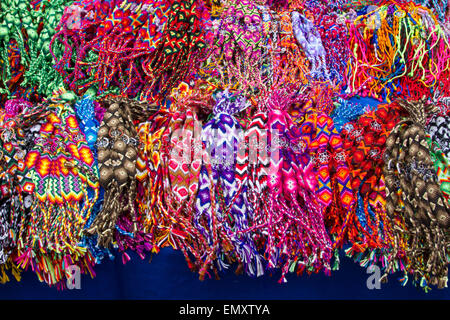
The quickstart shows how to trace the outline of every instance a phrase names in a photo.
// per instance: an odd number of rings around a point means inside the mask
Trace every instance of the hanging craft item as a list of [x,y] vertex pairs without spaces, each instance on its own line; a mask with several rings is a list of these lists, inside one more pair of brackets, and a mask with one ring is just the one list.
[[321,40],[320,35],[312,22],[303,15],[296,11],[291,12],[292,22],[292,27],[296,38],[299,44],[306,54],[307,57],[310,62],[310,75],[312,79],[325,81],[330,80],[330,75],[326,63],[326,59],[325,57],[326,53]]
[[275,48],[277,39],[277,32],[276,23],[272,15],[267,6],[257,3],[257,7],[259,11],[261,16],[262,28],[262,39],[261,52],[260,65],[259,76],[262,81],[270,83],[273,71],[273,52]]
[[[126,263],[131,259],[126,250],[133,250],[143,259],[150,249],[149,240],[138,221],[138,213],[135,203],[136,199],[135,188],[133,160],[137,152],[139,144],[138,139],[135,135],[134,122],[144,121],[153,108],[146,103],[118,97],[111,97],[101,101],[107,107],[103,109],[99,106],[91,107],[90,117],[93,117],[92,111],[96,110],[95,114],[102,120],[98,129],[94,155],[98,163],[100,178],[100,191],[101,201],[97,201],[94,207],[94,213],[85,228],[86,242],[98,261],[107,254],[111,260],[115,257],[111,247],[122,253],[122,263]],[[112,104],[118,104],[121,111],[114,109],[118,113],[111,115],[111,108]],[[112,217],[107,214],[111,207],[113,208]],[[125,196],[125,190],[130,190],[129,196]],[[127,183],[130,189],[125,189]]]
[[[78,2],[67,8],[53,41],[63,41],[65,48],[64,56],[57,58],[56,69],[64,76],[69,88],[81,94],[90,86],[98,87],[98,95],[113,90],[130,96],[153,101],[159,101],[175,86],[194,69],[202,58],[206,44],[203,39],[208,37],[205,33],[208,22],[208,13],[199,0],[185,1],[147,0],[142,3],[130,0],[116,1],[87,0]],[[81,21],[75,21],[73,17],[81,13]],[[76,54],[75,65],[71,62]]]
[[87,142],[89,146],[93,153],[97,153],[96,152],[95,144],[97,140],[97,131],[98,133],[99,122],[96,117],[96,108],[95,103],[89,96],[85,96],[85,97],[77,102],[74,107],[77,117],[81,131],[84,133]]
[[335,127],[338,132],[341,133],[343,126],[347,123],[358,119],[362,115],[371,111],[375,108],[368,105],[364,106],[364,105],[358,103],[354,103],[344,99],[340,97],[338,97],[336,102],[334,102],[334,109],[331,115]]
[[[83,273],[87,270],[93,275],[92,265],[93,261],[89,252],[79,244],[84,226],[91,213],[94,204],[98,196],[98,183],[93,155],[79,129],[75,114],[70,104],[49,103],[42,107],[51,111],[41,123],[37,139],[32,141],[33,145],[26,155],[25,163],[30,173],[34,187],[34,199],[31,210],[30,220],[17,248],[18,252],[17,262],[21,268],[27,268],[30,264],[40,281],[44,281],[50,285],[61,284],[70,265],[78,265]],[[94,191],[94,196],[89,199],[87,191],[91,187]]]
[[271,9],[269,10],[276,11],[287,10],[289,7],[289,2],[291,1],[285,0],[268,0],[264,1],[266,6],[269,8]]
[[212,19],[216,19],[219,18],[223,11],[223,7],[222,3],[226,1],[220,0],[206,0],[205,3],[205,5],[209,11]]
[[199,92],[190,89],[188,85],[182,83],[178,88],[173,90],[172,95],[173,102],[168,110],[161,110],[151,117],[148,122],[140,126],[140,133],[141,139],[144,143],[143,162],[138,162],[138,170],[144,174],[139,174],[139,180],[143,182],[145,190],[143,201],[139,201],[141,205],[143,217],[152,217],[143,224],[150,233],[155,252],[166,245],[182,251],[190,268],[194,271],[199,271],[202,257],[209,248],[206,239],[194,225],[194,214],[196,197],[199,185],[198,181],[202,162],[201,123],[197,117],[197,113],[209,100],[197,100]]
[[[399,271],[423,287],[446,287],[449,257],[450,171],[450,85],[450,36],[448,0],[387,1],[383,0],[186,0],[0,0],[0,283],[8,282],[10,273],[19,280],[21,270],[31,267],[41,281],[62,288],[74,264],[93,276],[93,265],[121,253],[123,264],[130,260],[130,250],[142,257],[166,247],[181,251],[190,269],[202,279],[216,277],[230,268],[252,277],[280,271],[280,282],[287,282],[288,273],[329,273],[339,267],[340,249],[364,267],[378,265],[384,272],[382,280]],[[362,96],[376,99],[356,100]]]
[[198,68],[200,64],[206,57],[206,50],[211,41],[212,34],[209,32],[211,28],[209,14],[202,1],[194,0],[186,1],[173,1],[166,29],[163,35],[164,42],[158,47],[153,56],[149,59],[144,61],[144,67],[147,67],[150,71],[148,88],[144,88],[144,97],[151,96],[156,101],[160,100],[164,94],[169,95],[171,89],[176,87],[180,82],[191,75]]
[[450,202],[450,164],[449,160],[450,154],[450,138],[449,111],[448,104],[445,97],[441,97],[437,88],[431,104],[434,106],[429,108],[426,128],[427,137],[426,137],[430,151],[430,156],[431,156],[441,189],[445,198]]
[[[73,0],[65,0],[47,1],[38,0],[36,1],[31,1],[32,8],[31,13],[35,12],[35,17],[38,18],[35,25],[32,30],[29,26],[25,29],[28,34],[28,40],[26,45],[29,49],[29,65],[24,75],[24,82],[20,85],[23,87],[35,87],[38,94],[45,98],[50,97],[52,93],[63,85],[63,80],[61,76],[53,67],[54,61],[50,51],[50,45],[51,39],[56,32],[55,30],[66,6],[70,4]],[[61,48],[54,48],[57,55],[63,54]],[[30,19],[22,19],[23,23],[26,24]]]
[[271,223],[268,219],[268,209],[266,205],[267,198],[269,197],[268,192],[267,178],[269,173],[270,163],[270,154],[268,138],[266,126],[268,122],[267,111],[263,109],[259,104],[250,119],[249,123],[244,128],[244,137],[239,146],[236,157],[236,171],[237,177],[240,187],[240,192],[248,209],[251,223],[248,230],[252,235],[258,249],[263,248],[267,240],[267,235],[265,232],[267,225]]
[[[80,130],[84,135],[87,143],[94,157],[94,165],[96,168],[96,172],[98,172],[97,150],[96,146],[97,138],[97,134],[99,127],[99,122],[96,117],[96,101],[91,100],[89,96],[86,96],[77,102],[74,107],[79,124]],[[103,248],[99,248],[96,244],[96,237],[84,237],[83,241],[89,249],[96,261],[96,263],[100,263],[106,252],[111,258],[112,254]],[[100,210],[103,203],[104,188],[100,186],[98,199],[95,203],[92,211],[90,217],[85,224],[85,228],[89,228]],[[93,198],[95,190],[87,189],[88,197]]]
[[[215,68],[213,75],[217,78],[213,81],[219,80],[221,85],[230,89],[253,90],[253,86],[256,81],[260,80],[262,47],[264,36],[263,25],[260,12],[256,4],[247,0],[233,0],[228,2],[220,18],[214,21],[213,29],[215,37],[211,55],[208,61],[208,68]],[[243,86],[236,78],[247,79]]]
[[2,204],[1,205],[0,246],[0,264],[4,264],[8,259],[14,246],[11,239],[10,232],[18,233],[18,224],[24,221],[17,221],[25,218],[24,192],[22,183],[27,174],[24,162],[25,153],[24,148],[24,134],[22,129],[18,127],[16,117],[25,109],[29,108],[30,104],[23,100],[15,99],[17,100],[8,100],[5,105],[5,109],[0,111],[0,133],[1,145],[0,149],[1,177],[0,184]]
[[[351,246],[345,251],[348,256],[353,258],[364,267],[381,262],[383,268],[386,268],[386,261],[389,256],[396,259],[401,256],[402,252],[392,253],[390,249],[393,243],[391,233],[394,226],[386,217],[385,204],[385,185],[383,171],[384,162],[382,156],[386,146],[386,140],[396,123],[400,121],[401,110],[397,104],[385,105],[378,105],[377,110],[369,112],[363,115],[356,121],[350,122],[344,125],[341,134],[344,149],[349,160],[351,179],[351,186],[355,196],[355,202],[352,214],[348,223],[346,235]],[[400,242],[397,246],[403,250],[405,246],[405,242]],[[396,265],[399,270],[403,269],[401,262]]]
[[62,78],[52,67],[53,62],[49,50],[50,39],[55,32],[55,28],[61,16],[66,5],[72,1],[67,0],[45,1],[29,1],[5,0],[1,2],[0,19],[0,59],[4,61],[2,71],[2,86],[0,93],[18,97],[24,97],[36,100],[40,97],[47,97],[62,84]]
[[[102,208],[86,232],[87,235],[97,235],[97,242],[100,247],[108,248],[113,244],[116,228],[119,233],[132,237],[138,233],[137,214],[135,205],[136,191],[136,161],[140,144],[134,121],[144,121],[150,109],[149,105],[121,98],[111,98],[103,100],[107,107],[97,134],[97,152],[100,184],[105,190]],[[118,219],[127,212],[128,222],[123,222],[132,228],[125,230],[117,225]]]
[[[98,239],[98,245],[102,247],[109,248],[113,241],[115,228],[118,217],[125,211],[129,210],[133,215],[134,211],[133,199],[135,195],[135,163],[137,156],[137,152],[138,142],[130,110],[127,105],[116,102],[107,103],[108,106],[97,134],[97,151],[100,184],[105,190],[103,206],[90,227],[85,231],[89,235],[97,235]],[[125,209],[121,202],[127,204]],[[134,213],[134,222],[136,217]]]
[[437,143],[447,158],[450,158],[450,116],[447,114],[443,114],[435,113],[431,118],[426,126],[426,130],[433,142]]
[[286,282],[285,276],[288,271],[300,274],[305,271],[309,273],[323,271],[328,274],[331,270],[330,264],[332,249],[330,239],[326,231],[324,221],[325,209],[316,196],[317,181],[314,177],[314,171],[308,148],[308,142],[303,135],[302,131],[295,123],[287,111],[295,103],[299,102],[291,90],[275,89],[267,102],[267,122],[266,126],[270,155],[270,165],[268,169],[267,186],[267,198],[263,197],[267,211],[266,224],[263,229],[267,236],[265,255],[269,269],[279,267],[282,271],[280,282]]
[[34,187],[32,182],[25,162],[27,139],[25,131],[31,124],[39,120],[46,113],[41,109],[37,108],[31,112],[31,104],[21,99],[13,99],[6,102],[4,108],[0,110],[0,223],[0,267],[2,274],[0,278],[0,282],[5,283],[9,279],[5,272],[5,269],[12,269],[13,274],[18,281],[20,278],[18,268],[14,262],[15,254],[15,250],[29,219]]
[[[426,127],[427,139],[430,151],[430,155],[432,159],[442,192],[447,201],[450,201],[450,141],[449,110],[445,103],[438,102],[437,104],[430,113],[432,114],[431,119],[429,119]],[[431,112],[436,110],[437,106],[439,106],[440,112]]]
[[450,163],[449,159],[445,154],[440,147],[438,143],[434,142],[431,137],[427,134],[426,138],[428,145],[432,161],[434,164],[434,168],[436,172],[439,184],[444,197],[450,203]]
[[[304,85],[308,83],[307,76],[310,70],[310,63],[303,50],[301,50],[294,35],[293,26],[290,12],[286,10],[277,12],[275,15],[272,23],[274,31],[273,49],[271,54],[274,56],[273,71],[274,76],[283,79],[285,82],[298,85]],[[274,86],[276,82],[274,80],[272,86]]]
[[[447,284],[450,217],[450,207],[439,187],[432,161],[424,127],[426,123],[426,107],[423,101],[413,102],[399,101],[400,105],[409,113],[408,117],[397,124],[387,139],[384,157],[385,164],[384,169],[386,180],[386,209],[388,216],[392,219],[401,219],[405,221],[405,228],[393,230],[397,243],[401,241],[407,241],[408,246],[405,255],[407,263],[405,273],[406,280],[410,273],[414,282],[418,282],[423,289],[427,290],[429,284],[444,288]],[[390,260],[387,271],[392,267]]]
[[245,198],[240,189],[239,174],[235,169],[238,149],[243,137],[242,129],[234,115],[244,110],[248,105],[244,97],[234,97],[226,91],[218,94],[213,118],[204,125],[201,137],[205,147],[205,153],[199,179],[199,188],[196,206],[196,220],[203,235],[207,238],[212,249],[208,254],[200,271],[200,277],[203,278],[208,268],[213,268],[215,258],[217,267],[220,271],[227,268],[230,262],[239,262],[237,273],[242,271],[251,276],[259,276],[263,274],[262,258],[250,234],[246,230],[251,224],[249,208],[245,202]]
[[448,84],[450,48],[447,36],[443,31],[433,14],[427,9],[410,2],[401,4],[393,3],[380,6],[366,14],[360,15],[348,23],[350,38],[349,44],[352,54],[348,62],[347,93],[373,97],[380,100],[385,99],[389,102],[392,98],[398,95],[420,98],[425,94],[429,95],[433,87],[440,83],[444,84],[443,89],[448,96]]
[[415,0],[416,3],[429,8],[433,10],[437,15],[437,16],[441,22],[446,23],[444,22],[448,22],[448,18],[449,8],[448,0]]
[[[151,235],[146,232],[143,220],[144,213],[139,210],[139,201],[136,193],[134,197],[130,198],[135,209],[124,208],[132,214],[123,214],[118,217],[116,225],[115,240],[114,242],[117,246],[119,252],[122,252],[122,260],[124,264],[131,259],[126,251],[131,250],[137,253],[143,260],[147,253],[154,249],[154,245],[152,241]],[[111,101],[122,104],[126,104],[131,112],[132,119],[134,124],[134,128],[139,127],[139,123],[145,123],[150,116],[158,110],[157,105],[122,98]],[[137,186],[139,174],[138,167],[138,163],[142,163],[141,152],[143,146],[141,141],[139,141],[139,136],[136,136],[139,146],[136,150],[137,154],[137,159],[135,164],[136,168],[136,183],[132,182],[132,189],[135,184],[137,193]],[[131,213],[135,210],[136,216]]]
[[334,246],[339,247],[343,244],[344,234],[354,203],[354,198],[348,164],[347,165],[348,157],[343,148],[342,140],[335,128],[332,119],[324,113],[320,112],[315,108],[314,104],[309,101],[303,107],[299,115],[304,120],[299,123],[304,143],[308,146],[308,151],[311,157],[311,162],[317,175],[317,183],[315,191],[318,200],[326,211],[325,218],[330,228],[329,232],[334,236]]
[[158,230],[156,221],[160,220],[159,216],[164,217],[164,213],[161,209],[163,206],[163,174],[161,154],[162,150],[162,135],[168,128],[168,124],[171,119],[171,115],[167,110],[161,109],[154,114],[146,121],[139,124],[138,129],[138,135],[143,147],[138,150],[139,152],[136,164],[136,171],[138,199],[137,199],[140,216],[144,231],[152,237],[150,242],[153,247],[153,251],[157,252],[158,248],[159,238],[157,234]]
[[[143,57],[155,51],[160,42],[168,20],[167,14],[170,8],[169,1],[154,1],[150,0],[140,3],[133,1],[120,0],[116,1],[92,0],[82,0],[74,3],[66,9],[57,28],[57,33],[52,40],[51,52],[56,61],[55,68],[63,75],[65,84],[81,96],[90,87],[95,88],[95,93],[100,95],[110,91],[121,92],[134,96],[143,88],[145,81],[145,72],[136,67],[143,62]],[[65,48],[62,56],[57,57],[53,51],[53,47],[61,42]]]
[[346,69],[346,66],[350,53],[348,45],[348,30],[345,25],[345,19],[341,13],[341,4],[337,1],[330,2],[318,1],[311,1],[307,0],[304,5],[304,13],[307,18],[310,18],[315,27],[323,45],[325,51],[326,67],[329,72],[329,77],[335,86],[343,87],[345,83],[343,80]]

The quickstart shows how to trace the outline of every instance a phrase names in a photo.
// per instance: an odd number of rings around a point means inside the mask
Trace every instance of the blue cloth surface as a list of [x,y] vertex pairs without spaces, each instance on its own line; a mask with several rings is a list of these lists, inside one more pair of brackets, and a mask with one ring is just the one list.
[[38,281],[36,276],[31,272],[24,273],[22,281],[18,283],[14,280],[0,287],[0,299],[108,299],[190,300],[234,300],[246,299],[253,300],[276,300],[367,299],[423,299],[446,300],[450,299],[450,289],[441,290],[433,289],[427,294],[409,283],[403,288],[397,279],[402,275],[390,275],[388,284],[382,284],[380,289],[368,290],[367,285],[367,280],[370,275],[365,270],[348,258],[342,257],[340,270],[333,272],[331,277],[320,274],[297,276],[292,274],[287,277],[288,283],[278,285],[279,274],[253,279],[243,275],[237,276],[231,270],[222,276],[220,280],[208,279],[202,282],[198,280],[198,276],[189,270],[182,254],[169,248],[165,248],[158,254],[154,256],[149,264],[149,259],[141,260],[136,254],[129,254],[133,259],[124,266],[119,255],[113,262],[108,259],[96,267],[97,277],[93,279],[86,275],[81,275],[81,289],[59,291],[55,288],[50,288],[45,284]]

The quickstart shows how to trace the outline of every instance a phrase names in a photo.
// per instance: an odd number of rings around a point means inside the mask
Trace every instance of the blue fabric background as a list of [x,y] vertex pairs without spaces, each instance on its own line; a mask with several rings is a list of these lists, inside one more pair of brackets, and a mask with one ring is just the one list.
[[[113,261],[107,259],[95,268],[97,275],[93,280],[85,274],[81,279],[81,289],[59,291],[55,288],[50,288],[44,283],[40,283],[31,271],[23,273],[22,281],[18,283],[13,279],[8,283],[0,286],[0,299],[120,299],[183,300],[187,299],[198,300],[214,299],[219,300],[247,299],[254,300],[290,300],[355,299],[450,299],[450,292],[448,288],[441,290],[434,289],[427,294],[409,283],[403,288],[397,280],[401,275],[390,275],[388,284],[382,284],[380,290],[368,290],[366,283],[369,276],[364,269],[342,254],[340,270],[332,273],[331,277],[320,274],[298,276],[290,275],[286,284],[278,284],[279,274],[253,279],[243,275],[237,277],[232,270],[221,276],[221,280],[207,279],[202,282],[198,280],[198,275],[189,271],[182,253],[166,248],[153,257],[150,264],[149,259],[141,260],[137,255],[130,253],[132,260],[124,266],[120,255]],[[379,102],[371,99],[351,99],[351,101],[366,104],[375,105]]]
[[153,256],[151,263],[147,260],[141,260],[136,254],[129,254],[133,259],[124,266],[119,256],[113,261],[107,261],[96,267],[97,277],[93,279],[85,275],[81,277],[81,289],[59,291],[55,288],[49,288],[45,283],[40,283],[32,272],[24,272],[22,281],[18,283],[14,280],[0,287],[0,299],[149,299],[153,300],[190,299],[206,300],[210,299],[229,300],[249,299],[254,300],[290,300],[355,299],[450,299],[450,289],[439,290],[435,289],[426,294],[409,283],[403,288],[397,280],[401,275],[390,275],[388,284],[382,284],[380,290],[369,290],[366,285],[368,275],[365,270],[348,258],[342,257],[340,270],[333,273],[331,277],[320,274],[298,276],[292,275],[288,276],[288,284],[278,284],[278,274],[255,279],[242,275],[237,277],[231,270],[219,280],[207,279],[203,282],[199,281],[197,275],[189,271],[182,253],[165,247],[158,255]]

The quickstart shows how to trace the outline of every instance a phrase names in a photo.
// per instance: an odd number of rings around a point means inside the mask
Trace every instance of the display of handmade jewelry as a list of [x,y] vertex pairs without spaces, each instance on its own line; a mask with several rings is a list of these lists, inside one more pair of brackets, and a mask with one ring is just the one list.
[[167,247],[182,253],[190,269],[202,280],[220,276],[230,270],[251,278],[274,273],[281,284],[288,281],[291,274],[320,273],[332,276],[344,255],[366,268],[376,264],[383,271],[383,282],[399,271],[403,286],[409,281],[425,290],[447,287],[450,240],[450,158],[449,82],[450,70],[449,15],[447,1],[355,1],[299,0],[286,1],[210,0],[55,0],[0,0],[0,283],[4,283],[31,268],[41,282],[63,289],[74,265],[94,278],[96,265],[120,255],[124,264],[131,259],[129,253],[136,252],[142,259]]

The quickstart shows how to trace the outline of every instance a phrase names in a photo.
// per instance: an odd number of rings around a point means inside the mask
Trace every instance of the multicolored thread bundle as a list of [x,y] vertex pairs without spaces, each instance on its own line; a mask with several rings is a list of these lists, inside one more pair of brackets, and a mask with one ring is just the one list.
[[280,283],[287,282],[290,274],[320,273],[332,276],[344,255],[366,268],[376,265],[383,271],[383,282],[400,272],[402,286],[409,281],[424,290],[447,287],[450,256],[450,42],[450,15],[447,1],[350,1],[304,0],[281,1],[213,0],[78,0],[36,1],[0,0],[0,283],[8,282],[11,274],[19,281],[21,272],[31,269],[41,282],[63,289],[74,265],[94,278],[96,265],[120,255],[124,264],[130,260],[129,252],[136,252],[142,259],[167,247],[182,251],[188,267],[202,280],[219,276],[231,270],[252,278],[275,273]]

